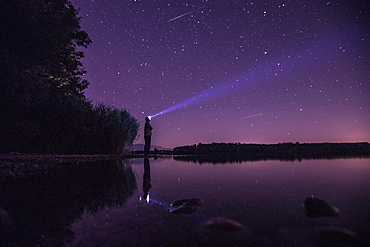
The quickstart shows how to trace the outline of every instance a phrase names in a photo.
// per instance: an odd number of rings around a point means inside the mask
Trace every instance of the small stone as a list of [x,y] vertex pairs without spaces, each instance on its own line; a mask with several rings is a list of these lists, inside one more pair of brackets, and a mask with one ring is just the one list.
[[171,207],[170,209],[170,213],[179,214],[188,214],[196,211],[196,207],[192,206],[184,205],[182,205],[178,207]]
[[172,205],[169,206],[174,207],[178,207],[182,205],[197,206],[201,205],[201,200],[197,198],[192,198],[190,199],[186,199],[178,200],[170,204]]
[[222,217],[217,217],[209,219],[205,223],[205,227],[209,229],[215,230],[226,231],[235,231],[239,230],[243,228],[243,225],[233,220]]
[[186,214],[190,213],[195,212],[197,208],[195,208],[201,204],[201,200],[197,198],[192,198],[190,199],[186,199],[178,200],[170,204],[170,212],[176,214]]
[[13,223],[8,212],[5,210],[1,208],[0,209],[0,228],[1,226],[3,227],[7,227],[12,225]]

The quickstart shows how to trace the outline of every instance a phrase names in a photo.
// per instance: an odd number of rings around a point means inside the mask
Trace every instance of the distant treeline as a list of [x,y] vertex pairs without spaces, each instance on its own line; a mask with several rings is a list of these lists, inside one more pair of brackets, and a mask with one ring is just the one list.
[[359,143],[296,143],[263,144],[222,143],[200,144],[188,146],[176,147],[173,151],[173,155],[177,155],[176,159],[189,159],[189,157],[181,157],[181,155],[188,156],[192,156],[193,161],[214,162],[233,162],[245,160],[277,159],[288,160],[302,159],[323,158],[345,157],[354,156],[370,156],[370,144],[365,142]]
[[87,33],[81,30],[80,23],[76,10],[69,0],[56,0],[34,1],[15,0],[9,1],[1,0],[0,29],[0,152],[49,153],[78,154],[108,154],[125,152],[136,138],[139,126],[138,122],[126,110],[100,104],[95,106],[85,98],[83,91],[88,87],[88,82],[80,77],[86,73],[80,61],[85,56],[78,48],[87,46],[92,42]]

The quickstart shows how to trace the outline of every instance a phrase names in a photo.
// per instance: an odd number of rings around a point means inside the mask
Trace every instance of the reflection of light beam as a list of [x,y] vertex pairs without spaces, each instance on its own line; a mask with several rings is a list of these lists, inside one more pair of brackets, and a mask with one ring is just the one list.
[[249,69],[248,72],[217,85],[207,90],[153,115],[149,117],[152,118],[182,108],[198,103],[206,101],[220,95],[224,95],[230,92],[243,89],[249,86],[253,87],[258,83],[265,83],[265,86],[277,79],[273,79],[276,75],[280,75],[279,79],[281,80],[283,75],[294,77],[298,74],[302,74],[302,71],[307,70],[311,70],[314,68],[321,68],[323,63],[327,62],[324,56],[326,53],[331,60],[334,53],[335,55],[335,46],[331,45],[335,42],[334,38],[343,40],[343,37],[335,37],[328,35],[323,39],[317,40],[309,46],[301,47],[301,50],[289,52],[291,56],[284,54],[288,54],[288,52],[283,52],[284,56],[272,59],[265,62],[265,64],[259,66],[254,69]]
[[171,22],[184,16],[188,15],[201,9],[205,8],[205,6],[201,7],[186,13],[178,16],[167,21],[167,22]]
[[167,203],[163,203],[157,200],[151,198],[149,192],[145,197],[141,197],[140,196],[139,201],[145,200],[145,201],[148,205],[151,202],[155,204],[161,205],[161,206],[165,207],[169,207],[169,204]]
[[260,114],[256,114],[243,117],[241,118],[244,119],[249,118],[262,115],[262,113],[258,113]]
[[150,199],[150,197],[149,192],[146,198],[146,203],[149,203]]

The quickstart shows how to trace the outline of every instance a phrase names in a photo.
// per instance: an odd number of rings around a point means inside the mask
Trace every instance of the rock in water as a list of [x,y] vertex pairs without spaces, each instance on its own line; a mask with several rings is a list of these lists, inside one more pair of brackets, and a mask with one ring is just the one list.
[[215,217],[217,218],[212,218],[206,221],[205,223],[205,227],[209,229],[215,230],[228,231],[235,231],[239,230],[243,228],[243,225],[233,220],[221,217]]
[[169,206],[173,207],[177,207],[183,205],[195,206],[199,206],[201,204],[201,200],[197,198],[192,198],[190,199],[186,199],[178,200],[174,202]]
[[305,206],[307,216],[312,217],[333,217],[338,215],[339,211],[336,207],[332,206],[328,203],[323,200],[313,197],[309,197],[305,199],[304,204],[304,208]]
[[0,227],[7,227],[13,225],[13,223],[8,212],[5,210],[1,208],[0,209]]
[[170,204],[170,212],[176,214],[187,214],[196,211],[196,207],[200,205],[201,204],[201,200],[197,198],[192,198],[190,199],[186,199],[178,200]]
[[190,206],[182,205],[178,207],[171,207],[170,209],[170,213],[179,214],[188,214],[196,211],[196,207]]

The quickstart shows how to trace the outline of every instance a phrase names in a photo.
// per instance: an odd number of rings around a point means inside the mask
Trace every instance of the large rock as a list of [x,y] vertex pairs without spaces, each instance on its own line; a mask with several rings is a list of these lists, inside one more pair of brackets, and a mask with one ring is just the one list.
[[313,197],[309,197],[305,199],[304,204],[304,208],[305,206],[307,216],[312,217],[333,217],[338,215],[339,211],[337,208],[331,205],[323,200]]

